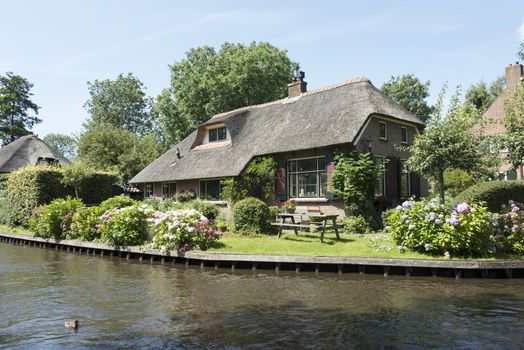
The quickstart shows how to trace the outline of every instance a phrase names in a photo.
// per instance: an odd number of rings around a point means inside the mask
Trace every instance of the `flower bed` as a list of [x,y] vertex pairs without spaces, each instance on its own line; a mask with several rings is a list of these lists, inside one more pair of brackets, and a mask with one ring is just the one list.
[[520,213],[520,209],[514,201],[509,201],[509,207],[503,206],[501,213],[491,213],[484,204],[475,203],[469,204],[465,202],[453,207],[448,207],[429,201],[407,201],[395,209],[386,219],[386,228],[398,244],[398,250],[409,249],[426,254],[451,256],[456,255],[478,257],[488,257],[498,251],[521,254],[524,250],[524,218]]

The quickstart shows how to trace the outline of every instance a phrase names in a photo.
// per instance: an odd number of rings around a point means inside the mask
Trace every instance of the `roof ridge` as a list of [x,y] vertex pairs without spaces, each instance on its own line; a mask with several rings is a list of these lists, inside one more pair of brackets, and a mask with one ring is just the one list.
[[242,111],[250,109],[255,109],[267,107],[273,105],[287,102],[291,100],[298,100],[299,97],[312,95],[315,94],[331,90],[351,84],[365,82],[372,83],[367,77],[363,76],[348,80],[338,83],[329,85],[321,88],[305,92],[295,97],[291,98],[287,97],[273,101],[260,104],[252,105],[247,106],[232,110],[216,114],[209,119],[211,120],[215,118]]

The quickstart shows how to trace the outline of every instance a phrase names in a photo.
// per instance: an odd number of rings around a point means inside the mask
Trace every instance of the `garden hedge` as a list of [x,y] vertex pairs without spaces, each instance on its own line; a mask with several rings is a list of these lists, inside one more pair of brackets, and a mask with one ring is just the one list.
[[478,183],[470,187],[456,196],[453,201],[456,204],[464,202],[476,202],[481,201],[486,202],[489,210],[493,212],[498,212],[500,209],[502,204],[506,204],[510,200],[520,203],[524,203],[524,181],[520,180],[509,180],[505,181],[491,181]]
[[[25,167],[10,174],[7,184],[5,201],[8,205],[6,216],[6,223],[10,225],[18,225],[27,226],[30,218],[35,208],[41,205],[50,203],[54,199],[59,198],[63,198],[69,195],[74,197],[74,188],[66,186],[62,183],[63,173],[62,168],[50,167]],[[118,181],[118,177],[110,173],[100,172],[96,172],[81,185],[80,196],[84,203],[89,204],[96,204],[107,198],[112,197],[112,186]]]

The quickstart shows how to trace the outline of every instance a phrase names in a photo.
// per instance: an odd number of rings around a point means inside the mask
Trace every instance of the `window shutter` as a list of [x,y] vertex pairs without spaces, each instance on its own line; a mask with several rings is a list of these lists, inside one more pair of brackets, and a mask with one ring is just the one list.
[[400,161],[398,157],[388,157],[388,163],[386,167],[386,195],[393,199],[399,199],[399,183],[400,179],[399,172],[400,168],[399,165],[399,161]]
[[411,195],[417,197],[417,198],[420,197],[421,192],[420,189],[420,178],[417,174],[413,173],[410,173],[410,187]]
[[287,199],[287,187],[286,164],[286,160],[284,159],[276,159],[277,166],[276,173],[276,196],[277,200],[281,201]]
[[325,157],[326,170],[327,178],[327,188],[325,192],[325,198],[329,200],[331,200],[334,198],[334,194],[328,189],[332,187],[332,177],[334,169],[334,159],[333,154],[327,154]]

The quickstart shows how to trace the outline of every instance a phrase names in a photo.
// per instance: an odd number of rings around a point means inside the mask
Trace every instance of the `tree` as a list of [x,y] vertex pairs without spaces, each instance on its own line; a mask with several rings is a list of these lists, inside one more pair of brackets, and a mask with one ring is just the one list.
[[335,164],[332,176],[332,184],[330,189],[337,198],[342,198],[346,207],[353,215],[365,214],[369,203],[373,200],[380,170],[374,163],[372,155],[367,153],[355,153],[341,153],[335,154],[334,161]]
[[76,159],[77,153],[77,138],[68,135],[56,133],[51,133],[44,136],[43,140],[48,146],[65,157],[70,160]]
[[523,61],[524,61],[524,42],[521,42],[519,48],[519,49],[517,53],[517,57]]
[[[502,136],[502,143],[508,151],[506,161],[511,165],[513,170],[515,170],[524,162],[524,84],[519,82],[514,91],[507,94],[505,98],[505,118],[504,122],[506,131]],[[521,172],[521,177],[524,176]]]
[[69,165],[64,168],[62,182],[66,186],[70,186],[74,187],[75,192],[75,196],[78,200],[79,197],[80,189],[81,184],[87,179],[94,173],[94,169],[86,164],[82,162],[77,161]]
[[126,76],[121,74],[114,80],[96,80],[92,83],[88,81],[88,87],[90,98],[84,106],[87,110],[90,116],[86,125],[89,129],[90,125],[107,124],[124,129],[139,135],[144,135],[153,131],[155,124],[151,117],[150,110],[152,105],[152,101],[144,92],[145,87],[141,81],[130,73]]
[[434,108],[428,105],[426,98],[429,97],[430,80],[423,83],[416,77],[411,74],[407,75],[397,76],[398,77],[393,76],[381,86],[380,90],[386,94],[399,104],[424,121],[427,121]]
[[217,53],[214,48],[207,46],[191,49],[184,59],[170,66],[171,72],[171,88],[162,92],[161,96],[157,97],[157,109],[160,113],[160,122],[163,127],[163,133],[167,134],[172,142],[175,142],[215,114],[236,109],[245,106],[273,101],[285,97],[287,93],[287,86],[298,69],[298,63],[294,62],[289,59],[285,50],[281,50],[266,42],[254,42],[249,45],[235,44],[225,42]]
[[124,183],[128,181],[146,166],[161,155],[165,150],[159,143],[153,135],[147,135],[140,137],[127,130],[121,129],[108,124],[95,124],[88,129],[79,137],[78,147],[79,159],[99,170],[115,171],[122,179]]
[[272,157],[261,157],[253,159],[238,178],[229,178],[222,181],[222,193],[223,197],[234,203],[246,197],[254,197],[264,201],[269,199],[275,192],[275,185],[276,163]]
[[489,88],[483,80],[478,83],[473,85],[466,91],[465,98],[465,105],[476,108],[478,112],[478,116],[484,113],[491,104],[503,91],[505,84],[505,80],[503,77],[499,77],[491,83]]
[[[0,138],[4,144],[9,143],[24,135],[28,134],[30,129],[36,124],[40,123],[42,120],[36,117],[40,107],[31,100],[32,93],[30,92],[33,86],[27,79],[15,74],[11,72],[7,72],[5,76],[0,76]],[[35,115],[29,112],[32,111]]]
[[482,152],[481,139],[474,133],[471,128],[475,122],[474,118],[464,112],[460,98],[460,86],[451,98],[448,110],[445,117],[442,112],[447,85],[444,85],[438,99],[434,114],[429,120],[423,134],[416,137],[413,143],[409,148],[411,154],[407,162],[407,166],[410,170],[438,183],[441,203],[445,201],[445,188],[444,173],[448,170],[460,169],[467,172],[476,171],[482,171],[484,155]]
[[180,113],[174,100],[172,89],[164,89],[157,97],[153,106],[152,113],[159,122],[160,126],[161,134],[163,138],[163,142],[167,145],[176,145],[192,132],[193,128],[191,120],[184,114]]

